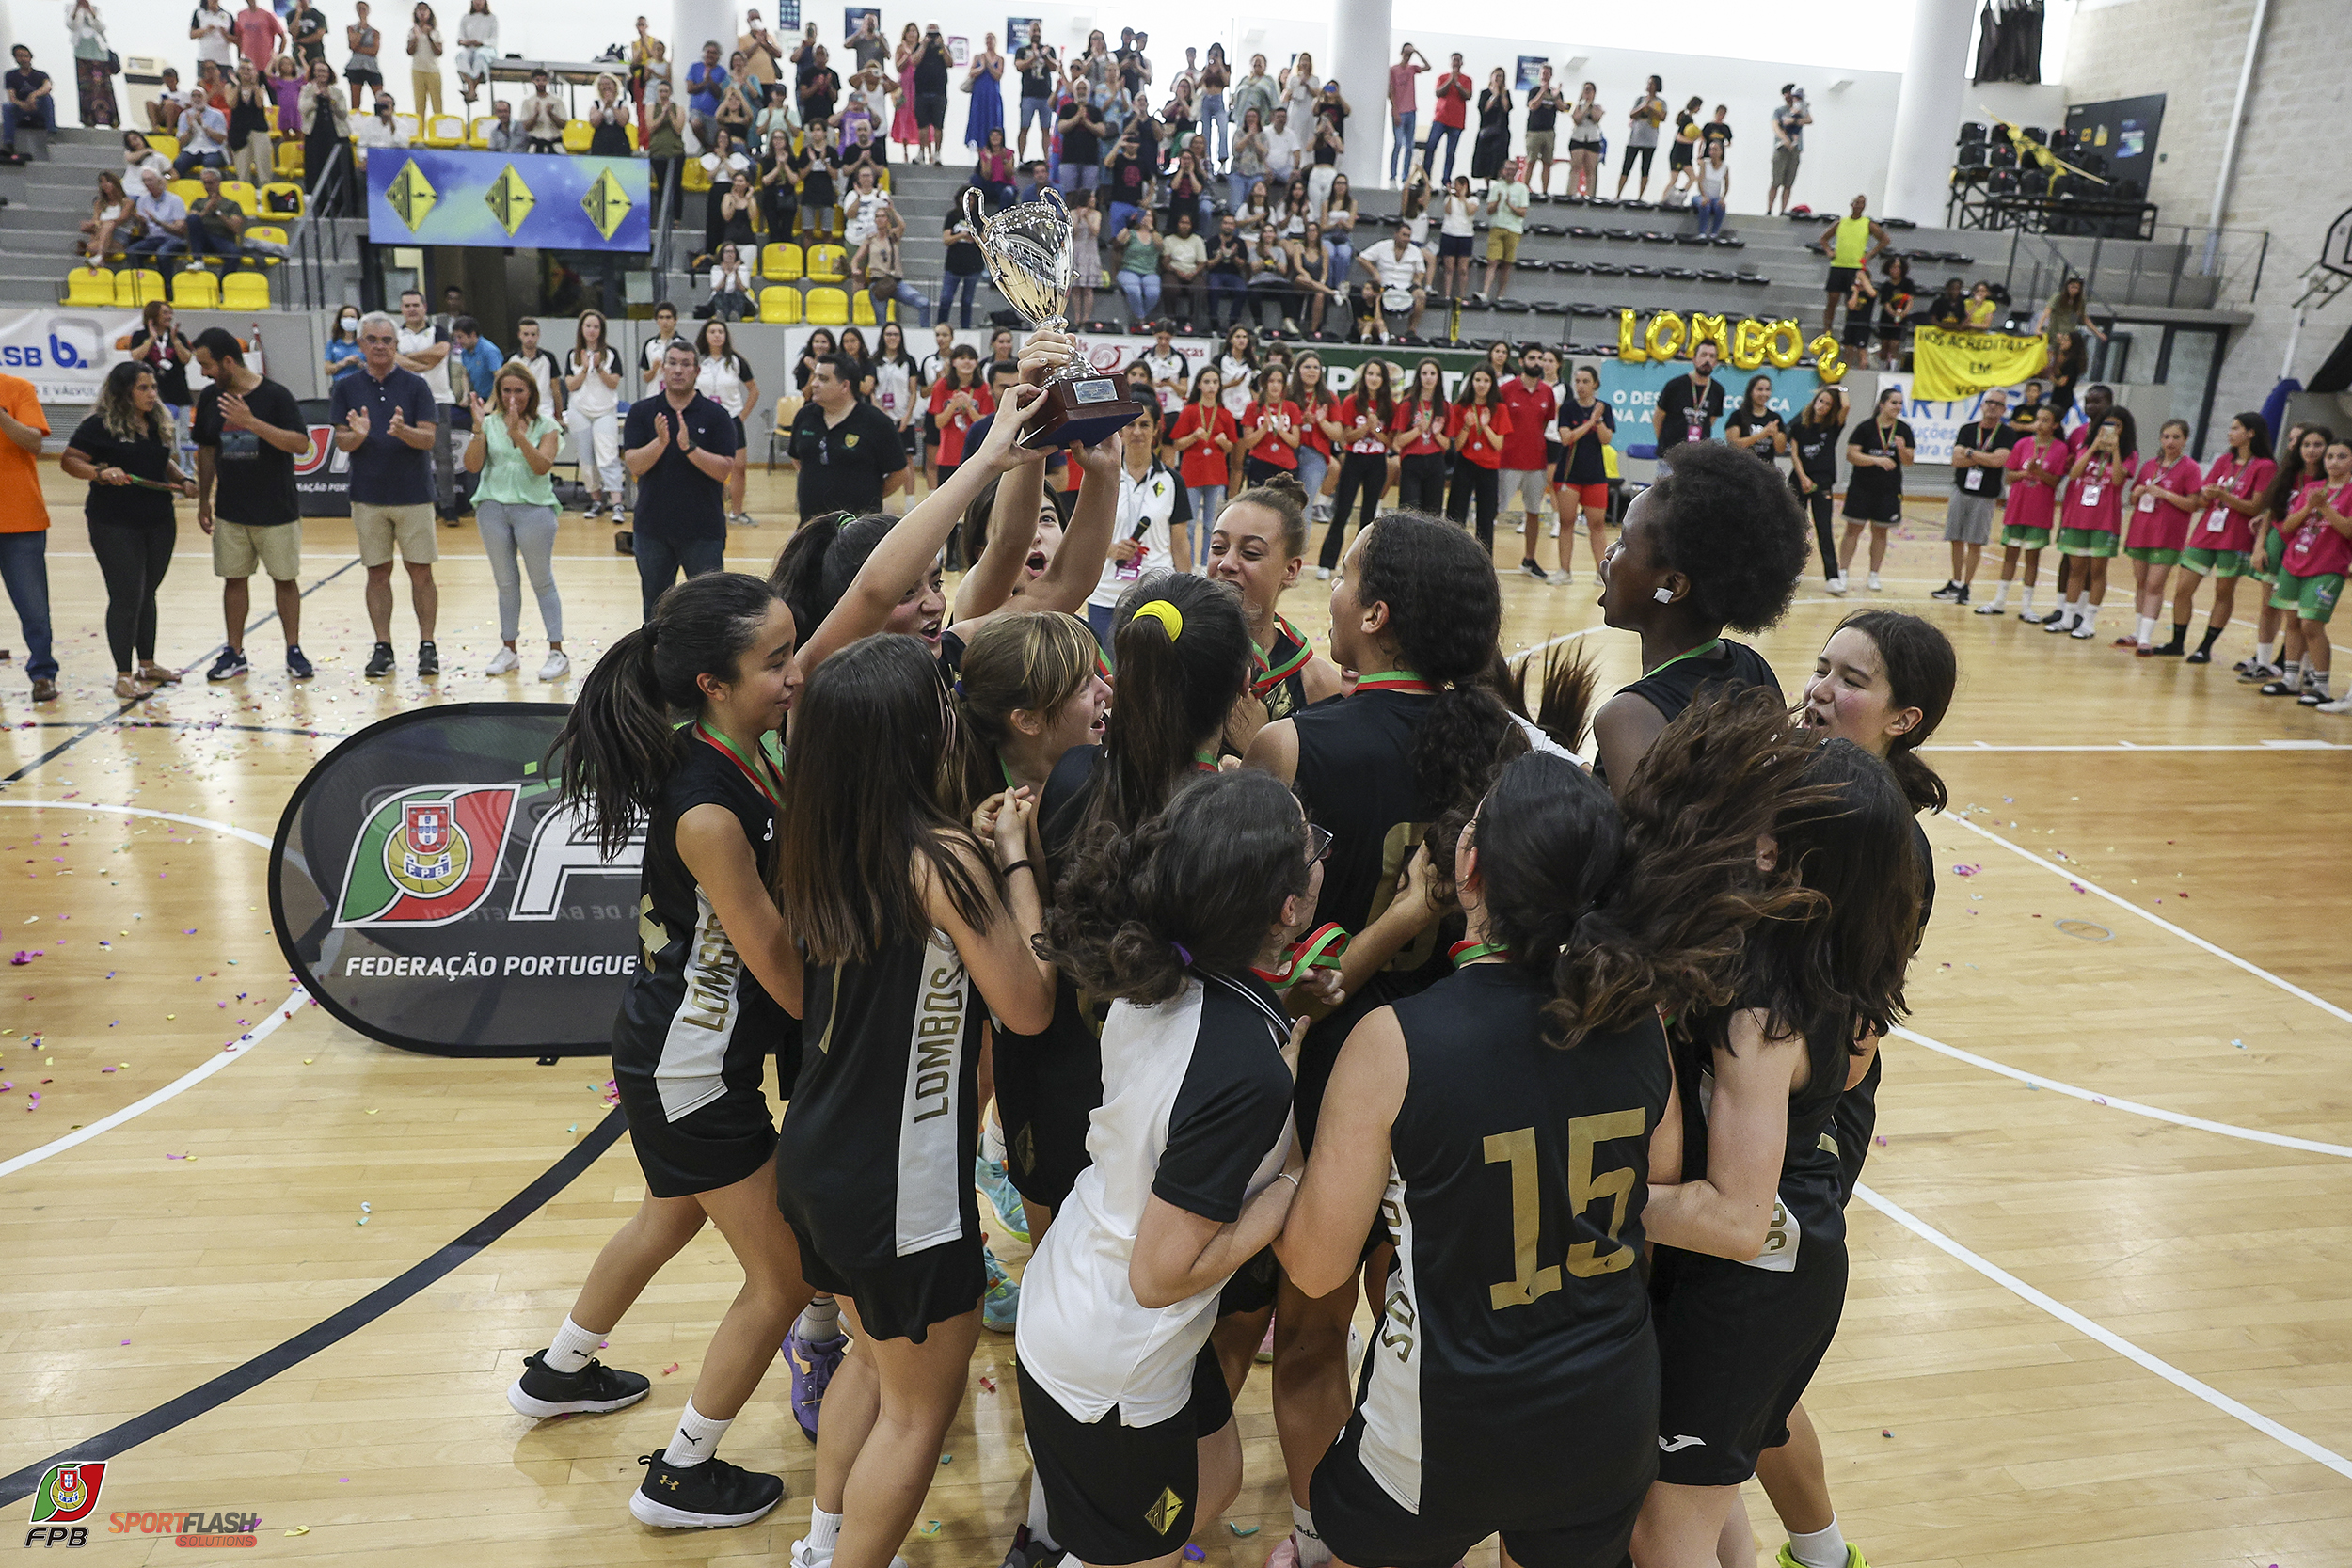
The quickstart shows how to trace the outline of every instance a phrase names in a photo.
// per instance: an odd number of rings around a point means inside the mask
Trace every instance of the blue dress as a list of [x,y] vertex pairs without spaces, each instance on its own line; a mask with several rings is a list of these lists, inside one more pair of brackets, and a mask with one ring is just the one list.
[[967,125],[964,140],[968,148],[977,150],[986,146],[990,130],[1002,130],[1006,127],[1000,83],[995,76],[984,71],[972,82]]

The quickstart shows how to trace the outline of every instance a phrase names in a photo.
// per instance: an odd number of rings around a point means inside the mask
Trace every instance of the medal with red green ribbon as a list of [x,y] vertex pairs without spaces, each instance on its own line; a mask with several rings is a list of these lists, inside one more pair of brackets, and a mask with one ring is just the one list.
[[694,727],[699,737],[724,754],[765,797],[781,816],[781,781],[763,752],[755,752],[755,762],[747,760],[724,736],[719,734],[698,721]]
[[1096,673],[1106,683],[1114,683],[1114,669],[1104,651],[1098,645],[1095,657],[1095,664]]
[[1219,757],[1215,753],[1205,751],[1194,752],[1193,762],[1197,771],[1214,773],[1220,770]]
[[1271,663],[1263,653],[1256,657],[1262,671],[1251,682],[1252,694],[1263,698],[1279,687],[1291,675],[1304,667],[1312,657],[1313,651],[1309,641],[1278,612],[1276,618],[1279,632],[1287,635],[1295,645],[1294,652],[1277,664]]
[[1336,923],[1326,923],[1293,946],[1283,963],[1272,971],[1253,967],[1252,973],[1276,990],[1287,990],[1317,972],[1337,972],[1351,940],[1349,934]]
[[1457,970],[1488,957],[1509,958],[1508,949],[1501,943],[1486,942],[1465,940],[1452,945],[1449,950],[1449,958]]
[[1434,694],[1437,688],[1415,673],[1401,670],[1379,673],[1362,676],[1354,688],[1358,693],[1377,690],[1417,694]]

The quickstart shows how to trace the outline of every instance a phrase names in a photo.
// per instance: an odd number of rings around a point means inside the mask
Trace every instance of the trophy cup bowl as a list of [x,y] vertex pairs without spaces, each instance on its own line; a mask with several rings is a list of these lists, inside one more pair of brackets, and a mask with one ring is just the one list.
[[[981,191],[968,187],[963,196],[963,214],[977,230],[977,242],[993,283],[1013,309],[1032,328],[1067,326],[1063,312],[1073,271],[1072,230],[1067,208],[1058,192],[1047,186],[1042,201],[1012,205],[993,215],[983,215]],[[1041,405],[1018,440],[1029,451],[1071,445],[1094,445],[1144,413],[1121,378],[1103,374],[1075,362],[1052,374],[1043,385]]]

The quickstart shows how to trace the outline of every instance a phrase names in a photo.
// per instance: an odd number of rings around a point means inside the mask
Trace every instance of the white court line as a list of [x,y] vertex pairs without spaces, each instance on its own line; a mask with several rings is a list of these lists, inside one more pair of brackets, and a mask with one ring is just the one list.
[[2009,1066],[1934,1039],[1899,1025],[1891,1034],[1969,1065],[2079,1100],[2184,1127],[2267,1145],[2352,1159],[2352,1146],[2326,1143],[2223,1123],[2095,1092]]
[[2011,851],[2034,864],[2087,891],[2347,1023],[2352,1023],[2352,1012],[2310,991],[2169,921],[2094,883],[2077,869],[2059,865],[1971,821],[1964,813],[1947,813],[1945,818]]
[[[307,992],[298,988],[293,995],[241,1037],[177,1079],[138,1101],[81,1128],[0,1164],[0,1178],[5,1178],[99,1135],[172,1099],[240,1059],[310,1002]],[[270,839],[234,826],[185,815],[127,806],[24,800],[0,800],[0,807],[68,811],[161,819],[197,826],[227,833],[268,849],[273,846]]]
[[2095,1341],[2280,1443],[2345,1477],[2352,1478],[2352,1461],[2212,1387],[2008,1273],[1864,1185],[1856,1185],[1854,1196],[1940,1250]]

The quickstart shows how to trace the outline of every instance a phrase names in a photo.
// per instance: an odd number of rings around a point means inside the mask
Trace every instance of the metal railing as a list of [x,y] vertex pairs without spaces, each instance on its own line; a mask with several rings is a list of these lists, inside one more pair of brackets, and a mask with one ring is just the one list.
[[303,214],[289,237],[286,273],[292,276],[301,301],[297,307],[291,298],[281,302],[286,308],[315,311],[342,302],[328,297],[330,269],[344,262],[341,224],[335,215],[357,185],[352,160],[347,148],[307,195]]
[[2269,237],[2266,230],[2225,229],[2193,225],[2159,226],[2148,241],[2061,236],[2013,230],[2005,283],[2017,303],[2047,300],[2068,276],[2081,276],[2092,304],[2116,308],[2158,307],[2207,310],[2250,306],[2258,296]]

